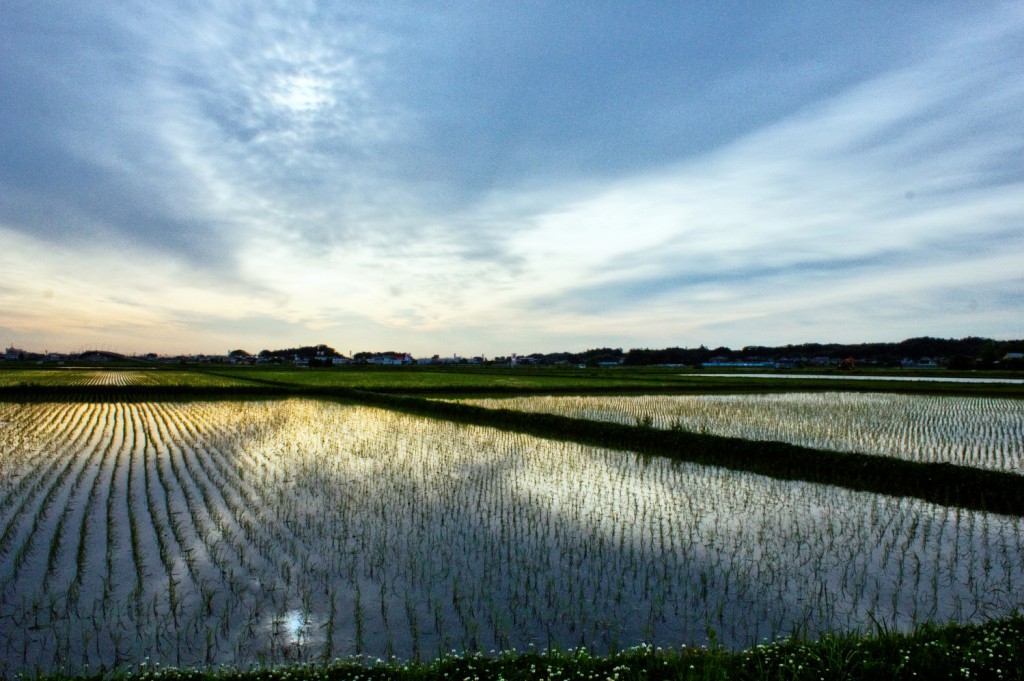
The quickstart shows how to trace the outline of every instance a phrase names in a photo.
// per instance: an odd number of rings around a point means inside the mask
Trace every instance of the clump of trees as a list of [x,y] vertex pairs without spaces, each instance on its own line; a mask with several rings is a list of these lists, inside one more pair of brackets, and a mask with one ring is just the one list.
[[917,337],[894,343],[830,344],[810,343],[780,346],[748,346],[735,350],[725,347],[710,349],[703,345],[697,348],[632,349],[625,355],[624,364],[635,366],[662,364],[674,364],[699,366],[714,359],[733,361],[756,359],[766,361],[792,361],[799,364],[802,359],[825,358],[836,364],[852,357],[858,365],[869,364],[877,366],[899,366],[904,359],[943,358],[947,367],[957,369],[1024,369],[1024,359],[1006,359],[1007,354],[1024,352],[1024,340],[999,341],[980,337],[968,337],[960,339],[947,339],[928,337]]
[[332,347],[325,344],[320,344],[313,346],[306,346],[273,350],[264,349],[258,355],[261,359],[268,360],[277,359],[282,361],[286,360],[290,361],[297,357],[302,359],[313,360],[320,358],[337,356],[340,354]]

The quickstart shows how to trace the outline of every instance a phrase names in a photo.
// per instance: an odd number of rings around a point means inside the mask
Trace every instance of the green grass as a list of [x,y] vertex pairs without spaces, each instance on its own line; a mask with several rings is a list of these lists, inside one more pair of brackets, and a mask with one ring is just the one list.
[[[0,365],[0,388],[23,385],[44,386],[71,386],[90,372],[136,371],[150,384],[172,387],[221,387],[272,386],[302,389],[344,388],[389,393],[460,396],[530,394],[600,394],[707,393],[769,392],[829,390],[1024,397],[1024,385],[876,381],[866,380],[848,381],[840,371],[825,379],[761,379],[754,372],[728,378],[716,377],[712,374],[665,367],[615,367],[611,368],[444,366],[378,367],[361,365],[324,369],[285,367],[235,367],[214,365],[109,367],[75,368],[11,368]],[[944,372],[940,377],[975,377],[971,372]],[[878,375],[919,376],[924,374],[896,371]],[[1006,372],[999,377],[1020,378],[1018,374]]]
[[364,367],[360,366],[334,369],[258,369],[212,370],[223,375],[243,376],[253,381],[266,381],[293,386],[316,387],[340,387],[387,392],[480,391],[512,392],[546,390],[624,390],[670,388],[691,383],[676,372],[647,372],[634,370],[529,368],[443,367]]
[[67,370],[59,369],[40,369],[2,368],[0,372],[0,386],[37,385],[71,385],[75,375]]
[[[660,367],[568,368],[488,367],[460,366],[438,367],[377,367],[355,366],[325,369],[269,368],[205,368],[198,371],[242,382],[280,385],[299,388],[348,388],[378,392],[430,395],[452,394],[469,395],[578,393],[606,393],[611,394],[769,392],[831,390],[1024,397],[1024,385],[850,380],[837,371],[833,377],[821,379],[782,379],[760,378],[754,373],[724,378],[707,373]],[[969,373],[948,372],[941,377],[955,378],[976,377]],[[920,376],[894,371],[883,375]],[[1003,378],[1021,378],[1017,375],[1004,374]]]
[[230,668],[185,670],[143,664],[133,670],[106,674],[101,672],[76,677],[57,674],[37,677],[41,679],[134,679],[150,681],[204,680],[213,681],[291,681],[300,679],[350,681],[386,680],[409,681],[501,680],[520,681],[538,679],[591,681],[609,679],[620,681],[688,680],[789,681],[818,680],[875,681],[893,679],[1024,679],[1024,618],[1019,615],[978,625],[925,626],[908,635],[881,630],[869,636],[854,634],[830,635],[815,641],[795,637],[733,653],[717,647],[667,650],[638,647],[608,656],[593,656],[584,650],[451,655],[423,664],[362,658],[243,671]]

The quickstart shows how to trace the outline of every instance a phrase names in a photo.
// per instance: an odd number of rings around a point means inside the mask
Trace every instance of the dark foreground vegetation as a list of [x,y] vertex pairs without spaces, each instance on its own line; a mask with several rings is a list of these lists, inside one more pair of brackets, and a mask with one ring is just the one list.
[[997,680],[1024,679],[1024,618],[1020,615],[979,625],[925,626],[908,635],[879,630],[872,635],[847,634],[828,636],[812,642],[798,636],[734,653],[717,647],[667,650],[640,647],[597,658],[584,650],[451,655],[424,664],[361,658],[245,671],[228,668],[190,670],[141,665],[136,670],[71,677],[58,674],[38,677],[42,679],[115,679],[241,681],[296,680],[300,679],[425,681],[566,679],[631,681],[671,679],[760,680],[820,680],[874,681],[894,679],[970,679]]

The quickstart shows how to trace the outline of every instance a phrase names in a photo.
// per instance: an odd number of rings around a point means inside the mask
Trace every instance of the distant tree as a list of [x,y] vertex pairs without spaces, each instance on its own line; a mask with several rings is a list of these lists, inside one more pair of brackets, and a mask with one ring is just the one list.
[[945,358],[955,366],[964,364],[965,360],[993,368],[1008,369],[1020,359],[1013,362],[1002,360],[1008,352],[1024,352],[1024,340],[997,341],[976,337],[949,339],[918,337],[894,343],[832,344],[808,343],[775,347],[757,346],[745,346],[742,350],[734,351],[725,346],[709,349],[703,345],[698,348],[631,349],[625,356],[624,364],[634,366],[673,364],[699,366],[713,357],[722,357],[732,360],[753,356],[767,359],[827,357],[837,363],[851,357],[857,364],[884,367],[898,366],[903,358],[918,360],[924,357]]
[[965,370],[973,368],[975,363],[974,358],[960,354],[959,355],[955,355],[949,358],[947,368],[951,370]]
[[240,349],[236,349],[229,352],[227,357],[238,359],[251,357],[250,353],[244,350]]
[[264,350],[259,353],[260,357],[266,359],[274,358],[279,359],[290,360],[296,356],[305,359],[313,359],[319,357],[332,357],[338,354],[332,347],[324,344],[313,346],[306,346],[273,350]]
[[981,350],[980,357],[981,364],[986,367],[993,367],[1000,359],[1004,353],[1001,353],[997,344],[992,340],[987,340],[984,344]]

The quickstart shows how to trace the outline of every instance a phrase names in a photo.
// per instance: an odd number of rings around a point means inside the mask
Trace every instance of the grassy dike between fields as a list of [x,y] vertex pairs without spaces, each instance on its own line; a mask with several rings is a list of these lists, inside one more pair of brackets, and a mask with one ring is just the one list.
[[546,438],[568,440],[584,444],[753,473],[779,479],[823,484],[892,496],[913,497],[941,505],[1024,517],[1024,475],[942,463],[924,463],[874,455],[814,449],[780,442],[748,440],[679,430],[669,430],[502,409],[491,409],[435,399],[333,387],[325,388],[261,385],[241,387],[148,386],[97,386],[83,387],[37,386],[0,388],[0,400],[85,401],[147,401],[212,399],[234,400],[297,397],[341,400],[400,411],[404,413],[514,431]]

